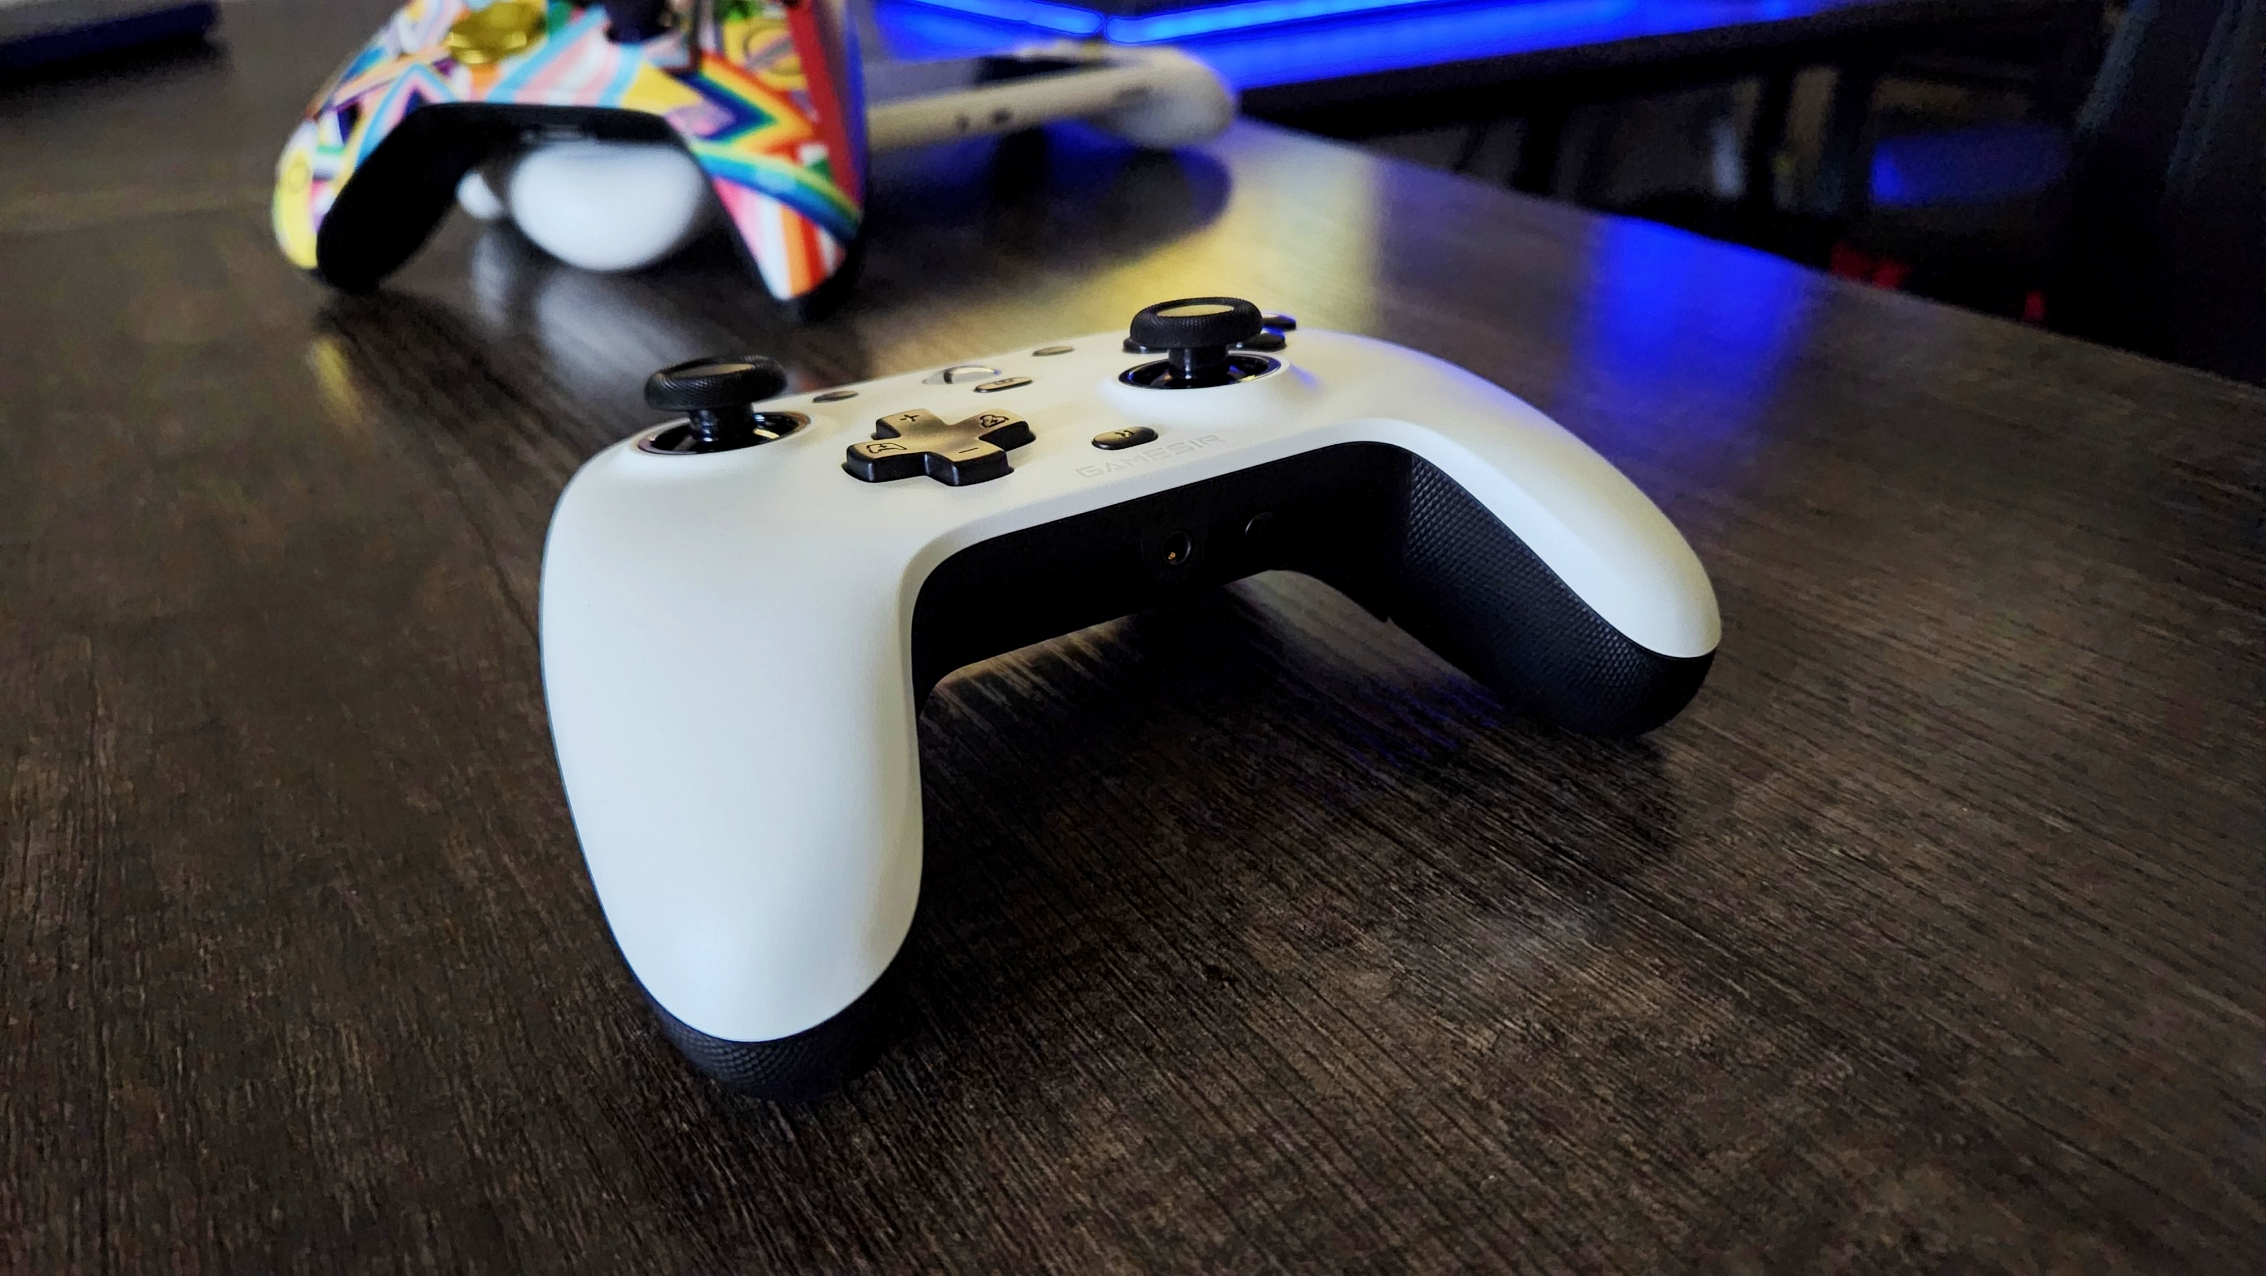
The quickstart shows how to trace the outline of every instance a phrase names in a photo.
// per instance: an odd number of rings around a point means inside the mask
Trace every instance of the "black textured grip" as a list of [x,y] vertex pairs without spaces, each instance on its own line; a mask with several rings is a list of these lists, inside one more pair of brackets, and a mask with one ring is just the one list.
[[[1713,657],[1675,658],[1649,651],[1615,630],[1478,501],[1435,467],[1394,446],[1362,442],[1333,446],[992,539],[948,557],[924,582],[912,622],[912,658],[917,692],[969,663],[1266,570],[1290,569],[1320,578],[1405,629],[1496,693],[1572,730],[1611,735],[1642,733],[1670,719],[1697,693]],[[1117,453],[1097,453],[1087,468],[1106,473]]]
[[1673,717],[1696,695],[1714,656],[1666,657],[1636,644],[1603,619],[1475,498],[1430,463],[1412,456],[1408,476],[1405,531],[1394,619],[1427,646],[1503,696],[1535,710],[1558,725],[1588,734],[1631,735],[1651,730]]
[[650,376],[643,391],[648,406],[663,411],[717,410],[743,406],[776,396],[785,388],[788,378],[779,364],[763,355],[743,354],[700,357],[661,369]]
[[803,1032],[770,1041],[744,1042],[710,1036],[676,1018],[646,991],[646,998],[668,1039],[693,1064],[719,1082],[739,1092],[776,1101],[807,1101],[829,1094],[868,1068],[888,1044],[895,1024],[903,950],[873,985],[844,1011]]
[[1196,297],[1158,303],[1138,312],[1128,328],[1131,340],[1147,349],[1158,350],[1197,347],[1227,347],[1256,336],[1264,330],[1264,319],[1257,306],[1246,300],[1230,297]]

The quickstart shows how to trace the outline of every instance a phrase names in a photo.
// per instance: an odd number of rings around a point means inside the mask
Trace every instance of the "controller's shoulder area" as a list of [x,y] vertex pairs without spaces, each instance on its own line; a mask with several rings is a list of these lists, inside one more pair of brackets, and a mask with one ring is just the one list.
[[606,505],[618,520],[703,521],[793,528],[798,536],[829,528],[917,530],[956,524],[1059,498],[1089,501],[1104,487],[1125,494],[1278,458],[1338,434],[1421,434],[1429,421],[1453,435],[1532,410],[1467,371],[1400,344],[1350,333],[1307,327],[1234,298],[1192,298],[1148,308],[1128,330],[1085,333],[881,377],[783,394],[787,373],[759,355],[697,360],[656,373],[647,396],[651,406],[690,411],[690,418],[647,428],[592,458],[560,505]]

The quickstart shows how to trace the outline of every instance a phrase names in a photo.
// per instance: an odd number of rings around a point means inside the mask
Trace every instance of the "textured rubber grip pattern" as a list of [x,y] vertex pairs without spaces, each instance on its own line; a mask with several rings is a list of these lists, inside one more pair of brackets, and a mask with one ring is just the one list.
[[1129,327],[1130,340],[1152,350],[1199,347],[1226,347],[1258,335],[1264,328],[1264,319],[1257,306],[1246,300],[1225,296],[1184,298],[1152,305],[1137,313]]
[[1663,657],[1629,640],[1594,611],[1520,540],[1460,485],[1421,458],[1411,457],[1396,622],[1427,646],[1506,698],[1537,711],[1557,725],[1590,735],[1632,735],[1651,730],[1675,716],[1697,694],[1714,656]]
[[788,383],[787,375],[777,362],[757,354],[699,357],[657,371],[650,376],[644,390],[647,406],[664,411],[719,410],[750,404],[778,395]]
[[891,1039],[895,1023],[903,951],[860,998],[833,1017],[801,1033],[769,1041],[745,1042],[713,1037],[678,1020],[647,992],[646,997],[669,1040],[689,1061],[726,1087],[757,1097],[780,1101],[807,1101],[825,1096],[870,1067]]

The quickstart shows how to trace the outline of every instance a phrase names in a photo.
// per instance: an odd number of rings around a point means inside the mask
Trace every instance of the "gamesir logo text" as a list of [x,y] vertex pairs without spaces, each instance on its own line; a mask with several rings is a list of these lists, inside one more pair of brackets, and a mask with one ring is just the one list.
[[1141,448],[1107,460],[1078,467],[1076,472],[1083,477],[1099,477],[1107,474],[1133,470],[1169,458],[1184,455],[1222,443],[1221,437],[1215,434],[1164,443],[1154,446]]

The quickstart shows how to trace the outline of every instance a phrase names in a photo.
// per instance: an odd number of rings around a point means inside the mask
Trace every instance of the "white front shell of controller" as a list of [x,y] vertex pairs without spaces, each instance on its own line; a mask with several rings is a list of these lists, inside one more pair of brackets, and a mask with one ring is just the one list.
[[[1129,388],[1117,376],[1147,358],[1122,353],[1119,333],[1068,340],[1071,353],[1038,357],[1030,348],[973,361],[1032,383],[996,393],[924,381],[931,369],[858,385],[848,400],[776,399],[761,408],[806,414],[810,426],[776,443],[708,456],[653,455],[626,440],[591,459],[562,494],[547,541],[540,610],[547,697],[567,794],[597,893],[620,948],[644,988],[679,1020],[715,1038],[764,1042],[812,1028],[846,1008],[880,976],[907,934],[917,898],[922,831],[910,646],[911,615],[923,581],[950,554],[990,538],[1338,443],[1390,443],[1428,460],[1476,497],[1602,617],[1636,643],[1666,657],[1709,654],[1720,637],[1715,597],[1697,557],[1658,509],[1603,458],[1523,401],[1452,365],[1378,340],[1304,329],[1292,334],[1281,371],[1238,385],[1180,392]],[[922,407],[952,423],[989,409],[1028,420],[1036,441],[1011,452],[1012,474],[958,489],[922,476],[869,485],[841,469],[847,444],[871,437],[876,417]],[[1133,424],[1154,427],[1157,441],[1121,452],[1097,450],[1094,435]]]

